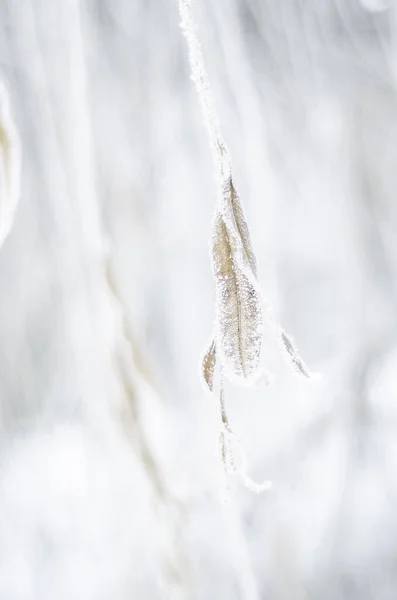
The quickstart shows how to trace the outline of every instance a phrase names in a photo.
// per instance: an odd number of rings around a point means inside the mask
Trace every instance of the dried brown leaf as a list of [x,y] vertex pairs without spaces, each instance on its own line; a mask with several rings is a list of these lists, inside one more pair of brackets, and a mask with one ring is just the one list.
[[240,231],[236,223],[242,227],[245,222],[241,217],[242,212],[236,216],[233,210],[233,200],[230,198],[229,213],[226,220],[224,215],[218,212],[214,218],[212,245],[212,257],[217,297],[217,332],[223,366],[227,375],[241,380],[251,378],[258,370],[260,357],[262,330],[262,313],[259,293],[251,278],[247,275],[247,271],[253,258],[248,236],[244,230],[244,237],[240,237]]

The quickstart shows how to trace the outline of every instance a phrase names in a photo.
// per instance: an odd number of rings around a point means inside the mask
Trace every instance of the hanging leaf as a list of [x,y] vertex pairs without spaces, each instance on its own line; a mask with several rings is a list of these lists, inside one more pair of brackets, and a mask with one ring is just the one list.
[[[219,200],[213,224],[211,250],[217,302],[217,316],[215,332],[215,339],[211,341],[202,361],[202,375],[208,389],[212,392],[216,357],[217,352],[220,365],[220,400],[222,419],[220,440],[222,459],[226,473],[235,470],[231,439],[234,435],[228,425],[223,393],[222,373],[242,384],[256,382],[262,374],[259,368],[262,340],[262,320],[261,293],[257,278],[257,267],[248,229],[239,196],[233,184],[230,158],[219,126],[200,42],[198,38],[189,0],[178,0],[182,27],[187,41],[192,78],[195,84],[214,159],[219,188]],[[307,378],[310,374],[295,350],[291,341],[281,328],[272,323],[278,341],[296,372]],[[257,492],[268,489],[269,482],[258,484],[249,479],[244,465],[241,472],[245,485]],[[265,370],[263,377],[265,383],[269,383],[270,377]]]
[[218,212],[214,218],[212,245],[212,256],[217,298],[217,335],[225,373],[230,377],[246,380],[255,375],[259,367],[262,331],[262,314],[259,294],[244,269],[244,260],[241,252],[244,247],[241,236],[236,235],[237,227],[228,229],[223,216]]
[[311,372],[300,357],[292,342],[291,338],[286,334],[284,330],[280,329],[280,337],[284,355],[286,359],[292,367],[296,374],[301,377],[305,379],[317,380],[321,377],[319,374]]
[[231,178],[230,174],[225,180],[222,186],[221,205],[221,213],[230,238],[233,242],[234,246],[234,260],[240,263],[244,269],[249,269],[255,278],[257,274],[257,267],[256,258],[252,249],[249,231],[239,196]]
[[211,392],[213,391],[214,377],[215,368],[216,364],[216,346],[215,339],[212,339],[206,351],[202,360],[201,367],[201,372],[206,388]]

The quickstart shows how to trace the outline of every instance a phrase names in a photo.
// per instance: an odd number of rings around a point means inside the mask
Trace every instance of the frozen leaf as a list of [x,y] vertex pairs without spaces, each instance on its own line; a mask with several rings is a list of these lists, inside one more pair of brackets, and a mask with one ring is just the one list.
[[297,374],[305,378],[309,379],[311,376],[310,372],[305,365],[295,349],[292,341],[286,333],[282,329],[281,336],[282,342],[284,346],[287,357],[292,365]]
[[318,380],[321,376],[317,373],[312,373],[308,368],[300,357],[290,337],[280,328],[280,334],[281,344],[285,358],[292,367],[296,374],[301,377],[305,379],[309,379],[313,381]]
[[256,277],[257,269],[256,259],[254,254],[252,248],[248,226],[245,218],[241,202],[231,176],[229,175],[224,182],[222,186],[221,207],[221,213],[227,229],[229,237],[232,241],[234,246],[234,250],[235,260],[243,264],[245,268],[252,270],[252,275]]
[[201,371],[204,382],[207,389],[211,392],[213,391],[214,375],[216,363],[216,344],[214,339],[212,339],[204,355],[201,366]]
[[237,249],[236,235],[228,230],[222,215],[218,212],[215,218],[213,227],[212,250],[213,267],[216,285],[217,303],[217,333],[225,374],[232,378],[245,379],[254,376],[259,366],[261,346],[262,328],[262,315],[260,298],[256,288],[243,269],[237,254],[241,247]]

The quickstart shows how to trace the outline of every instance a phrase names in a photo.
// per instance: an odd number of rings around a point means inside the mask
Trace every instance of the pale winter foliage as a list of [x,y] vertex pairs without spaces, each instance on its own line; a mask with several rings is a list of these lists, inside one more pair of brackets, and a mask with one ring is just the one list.
[[[395,499],[397,495],[396,395],[397,327],[396,166],[397,160],[396,7],[389,1],[194,0],[194,27],[185,1],[181,18],[177,1],[73,0],[66,2],[0,0],[0,78],[7,90],[0,111],[0,477],[0,600],[70,600],[259,599],[392,600],[397,591]],[[290,333],[308,364],[323,377],[309,386],[307,368],[298,357]],[[273,482],[270,491],[257,496],[240,483],[259,491],[253,480],[265,477]],[[228,485],[228,504],[219,501],[223,484]],[[197,357],[202,356],[201,379],[197,376]],[[223,451],[228,477],[218,456]]]
[[[223,398],[223,373],[236,382],[245,384],[258,380],[262,341],[262,309],[257,274],[256,259],[252,248],[248,226],[243,211],[240,199],[233,182],[230,157],[220,131],[200,43],[192,14],[190,0],[179,0],[179,7],[182,20],[182,28],[187,39],[192,78],[195,83],[214,158],[216,178],[219,186],[217,205],[213,222],[211,252],[216,289],[217,311],[215,326],[215,338],[211,343],[202,361],[203,379],[212,392],[217,350],[220,356],[220,393],[222,426],[221,431],[221,455],[227,471],[233,471],[235,467],[230,438],[234,436],[228,421]],[[269,320],[278,333],[280,341],[296,372],[310,379],[310,374],[295,350],[291,340],[269,314]],[[263,487],[254,485],[255,492]],[[244,474],[245,482],[250,480]]]
[[[179,0],[179,7],[182,20],[181,24],[187,39],[192,78],[195,83],[214,158],[219,189],[219,198],[214,218],[211,248],[217,295],[217,318],[215,327],[223,369],[233,377],[246,380],[257,373],[260,360],[262,332],[262,312],[257,280],[256,259],[252,249],[249,231],[244,215],[240,199],[233,183],[231,163],[228,151],[221,134],[199,40],[192,13],[190,0]],[[280,329],[280,339],[297,372],[309,378],[310,374],[298,356],[289,337]],[[204,358],[204,371],[216,350],[216,345],[210,344],[209,356]],[[205,380],[208,375],[204,372]]]

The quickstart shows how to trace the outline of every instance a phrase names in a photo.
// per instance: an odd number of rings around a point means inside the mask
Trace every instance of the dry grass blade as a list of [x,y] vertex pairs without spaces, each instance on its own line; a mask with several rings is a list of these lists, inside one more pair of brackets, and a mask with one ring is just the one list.
[[216,364],[216,344],[215,339],[212,339],[206,351],[202,360],[201,367],[201,372],[206,388],[211,392],[213,392],[214,384],[214,376]]
[[212,250],[213,267],[216,285],[217,301],[217,334],[225,373],[228,377],[246,380],[255,375],[259,367],[262,332],[262,314],[260,298],[256,288],[246,273],[241,262],[239,242],[233,231],[229,231],[222,215],[217,212],[213,227]]

